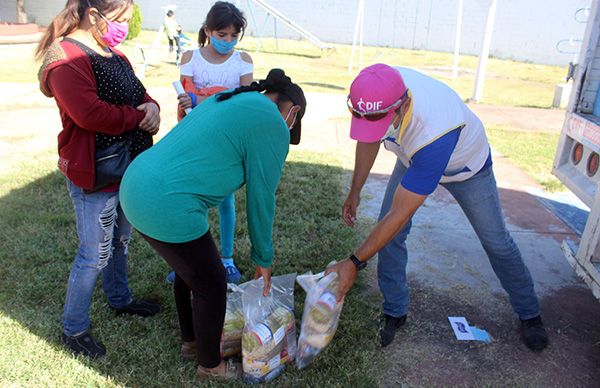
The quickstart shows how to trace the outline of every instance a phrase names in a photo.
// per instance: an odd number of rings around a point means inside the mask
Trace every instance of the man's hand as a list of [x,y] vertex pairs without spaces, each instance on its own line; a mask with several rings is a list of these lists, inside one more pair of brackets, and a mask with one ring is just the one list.
[[254,274],[254,279],[258,279],[262,276],[264,281],[263,296],[268,296],[270,292],[271,286],[271,267],[266,267],[256,266],[255,275]]
[[357,219],[356,217],[357,209],[360,203],[360,193],[355,193],[351,191],[345,201],[342,208],[342,217],[347,226],[353,227]]
[[325,274],[326,275],[332,272],[337,272],[339,277],[339,281],[338,302],[341,302],[354,283],[357,276],[357,269],[353,262],[348,259],[346,259],[331,266],[326,269]]
[[138,110],[145,112],[145,116],[139,125],[140,129],[148,132],[152,135],[156,134],[160,127],[160,111],[157,105],[152,102],[142,104],[137,107]]
[[178,95],[179,105],[181,108],[181,109],[185,111],[185,109],[192,108],[192,100],[191,98],[188,94],[184,93],[183,93]]

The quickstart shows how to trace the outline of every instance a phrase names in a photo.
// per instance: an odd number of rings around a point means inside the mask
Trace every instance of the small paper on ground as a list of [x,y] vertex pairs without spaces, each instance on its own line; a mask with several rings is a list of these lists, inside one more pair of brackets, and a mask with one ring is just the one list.
[[448,317],[453,330],[458,340],[474,340],[474,337],[466,320],[464,317]]
[[474,326],[469,326],[469,325],[465,317],[448,317],[453,330],[458,340],[475,340],[484,342],[489,343],[491,342],[491,336],[484,330],[478,328]]

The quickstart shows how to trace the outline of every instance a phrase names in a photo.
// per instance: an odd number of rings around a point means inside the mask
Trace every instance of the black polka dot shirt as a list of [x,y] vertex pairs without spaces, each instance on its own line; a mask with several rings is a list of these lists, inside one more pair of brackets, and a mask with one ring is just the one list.
[[[136,107],[142,104],[146,91],[142,83],[135,75],[129,63],[114,52],[112,56],[108,57],[99,54],[80,42],[69,39],[83,50],[90,59],[97,86],[97,92],[99,99],[108,103],[116,105],[127,105]],[[147,132],[136,128],[135,130],[126,132],[118,136],[112,136],[98,132],[96,134],[95,149],[104,149],[130,136],[131,142],[130,155],[133,160],[138,154],[147,149],[153,144],[152,136]]]

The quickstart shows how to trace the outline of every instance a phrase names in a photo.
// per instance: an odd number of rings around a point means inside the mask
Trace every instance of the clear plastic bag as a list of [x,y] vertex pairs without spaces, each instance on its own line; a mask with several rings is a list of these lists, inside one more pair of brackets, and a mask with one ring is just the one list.
[[239,285],[228,284],[230,291],[227,295],[226,313],[221,340],[221,355],[223,358],[230,357],[240,354],[242,349],[241,342],[244,324],[244,316],[242,302],[242,293],[246,283],[238,286]]
[[296,363],[299,370],[309,365],[314,359],[331,341],[336,331],[338,324],[340,315],[343,305],[343,301],[338,303],[337,300],[339,281],[337,273],[333,272],[325,276],[323,272],[314,275],[311,272],[297,277],[297,281],[307,294],[305,301],[299,340],[298,341],[298,351]]
[[244,376],[244,382],[251,384],[271,381],[281,373],[287,364],[294,361],[296,353],[296,336],[293,293],[296,273],[273,277],[270,295],[266,297],[262,296],[263,286],[263,278],[251,281],[244,288],[242,296],[245,323],[242,338],[242,352]]

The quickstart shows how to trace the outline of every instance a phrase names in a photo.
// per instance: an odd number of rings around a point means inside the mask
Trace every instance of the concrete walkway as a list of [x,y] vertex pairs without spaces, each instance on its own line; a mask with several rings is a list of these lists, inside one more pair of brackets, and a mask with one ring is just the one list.
[[506,107],[482,104],[469,103],[469,108],[478,115],[487,126],[493,126],[506,127],[510,129],[526,130],[542,132],[560,132],[564,119],[565,111],[561,109],[546,109],[522,107]]

